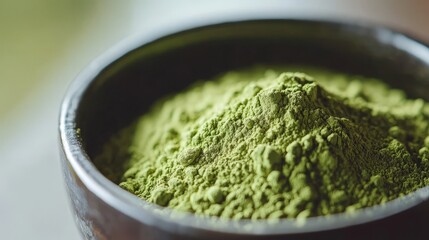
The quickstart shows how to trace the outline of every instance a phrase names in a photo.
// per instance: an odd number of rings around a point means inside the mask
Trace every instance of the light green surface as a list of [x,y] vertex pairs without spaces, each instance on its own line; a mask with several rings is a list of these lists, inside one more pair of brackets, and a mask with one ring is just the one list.
[[54,63],[60,59],[71,46],[82,31],[84,25],[88,18],[93,6],[93,1],[71,0],[54,1],[50,0],[20,1],[7,0],[0,2],[0,27],[1,31],[0,58],[0,117],[2,117],[10,112],[18,105],[27,100],[30,96],[34,96],[34,92],[40,91],[46,84],[48,80],[46,76],[53,71]]
[[60,167],[57,138],[57,124],[59,106],[69,83],[92,60],[121,39],[130,34],[131,8],[129,1],[103,0],[24,0],[20,1],[9,0],[0,2],[0,167],[0,239],[14,239],[72,240],[79,239],[78,229],[74,223],[66,193]]

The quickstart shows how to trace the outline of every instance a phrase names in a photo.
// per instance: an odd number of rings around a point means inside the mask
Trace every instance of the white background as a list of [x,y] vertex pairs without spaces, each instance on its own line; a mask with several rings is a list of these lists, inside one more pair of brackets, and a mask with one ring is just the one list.
[[165,27],[173,27],[178,22],[192,22],[210,18],[218,19],[223,17],[258,16],[275,17],[286,16],[305,16],[313,18],[338,18],[353,21],[367,21],[395,27],[411,33],[429,41],[429,1],[423,0],[309,0],[305,1],[271,0],[210,1],[172,0],[141,1],[89,0],[4,0],[0,2],[0,239],[79,239],[70,211],[60,170],[57,146],[57,121],[59,106],[68,84],[90,61],[118,41],[137,32],[152,32]]

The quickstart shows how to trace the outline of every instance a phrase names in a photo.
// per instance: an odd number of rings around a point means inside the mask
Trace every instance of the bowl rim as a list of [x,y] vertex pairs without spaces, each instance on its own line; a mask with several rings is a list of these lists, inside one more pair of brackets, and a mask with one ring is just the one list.
[[309,24],[321,24],[341,28],[358,30],[371,30],[374,38],[385,44],[390,44],[404,51],[429,65],[429,47],[422,42],[403,33],[389,28],[372,24],[354,23],[342,20],[299,18],[246,17],[237,19],[209,20],[179,25],[147,33],[134,35],[122,41],[91,62],[75,79],[69,87],[61,105],[59,120],[59,135],[60,147],[71,167],[89,190],[112,207],[143,224],[160,228],[167,231],[180,231],[185,230],[202,231],[219,232],[232,234],[263,235],[296,234],[332,230],[372,222],[407,210],[429,199],[429,186],[417,190],[401,198],[395,199],[384,204],[358,210],[352,214],[342,213],[325,216],[309,217],[305,221],[298,219],[281,219],[277,221],[261,220],[229,220],[212,217],[203,217],[188,213],[184,213],[161,207],[147,202],[121,188],[102,175],[91,161],[80,142],[76,127],[76,114],[82,96],[96,77],[103,71],[130,52],[151,43],[169,37],[212,27],[253,22],[291,21]]

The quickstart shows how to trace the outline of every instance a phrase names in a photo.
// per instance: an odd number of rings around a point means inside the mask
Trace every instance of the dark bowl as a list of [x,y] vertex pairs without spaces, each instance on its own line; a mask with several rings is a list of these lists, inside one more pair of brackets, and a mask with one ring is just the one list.
[[[109,51],[90,65],[79,75],[70,88],[62,105],[59,126],[63,173],[77,224],[84,238],[89,239],[295,239],[427,239],[429,231],[429,187],[425,187],[405,197],[377,206],[360,210],[353,214],[338,214],[326,217],[312,217],[303,222],[287,219],[276,222],[258,221],[221,221],[215,218],[204,218],[185,213],[178,213],[150,204],[123,190],[113,182],[104,177],[91,160],[96,155],[107,138],[146,111],[151,104],[164,95],[182,90],[194,81],[209,78],[226,71],[257,64],[296,65],[302,64],[323,67],[354,74],[379,78],[391,85],[405,90],[412,97],[429,98],[429,48],[424,44],[406,35],[381,27],[327,21],[287,19],[256,19],[178,27],[174,31],[152,32],[125,42]],[[119,173],[124,169],[115,169]]]

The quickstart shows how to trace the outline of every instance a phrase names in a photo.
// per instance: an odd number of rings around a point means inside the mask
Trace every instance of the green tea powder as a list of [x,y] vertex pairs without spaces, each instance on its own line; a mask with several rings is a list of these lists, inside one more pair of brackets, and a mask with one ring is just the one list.
[[429,104],[421,99],[408,99],[402,91],[390,88],[380,81],[314,69],[307,69],[306,74],[273,70],[250,69],[226,74],[210,81],[201,82],[178,94],[161,100],[146,114],[142,116],[131,126],[111,138],[95,161],[106,176],[113,178],[116,169],[110,165],[120,162],[127,169],[120,179],[120,186],[146,201],[177,210],[230,219],[258,219],[301,218],[345,212],[381,204],[407,194],[429,184]]

